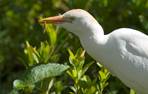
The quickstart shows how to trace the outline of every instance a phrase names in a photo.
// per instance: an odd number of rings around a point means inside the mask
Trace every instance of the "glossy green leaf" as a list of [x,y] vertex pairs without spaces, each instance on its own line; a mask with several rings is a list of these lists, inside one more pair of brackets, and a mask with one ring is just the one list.
[[50,63],[46,64],[42,64],[34,67],[29,70],[28,69],[21,80],[15,80],[14,83],[14,87],[18,89],[26,89],[24,88],[29,87],[33,85],[37,82],[41,81],[47,78],[52,77],[58,76],[62,74],[63,72],[69,68],[69,66],[60,64],[53,63]]

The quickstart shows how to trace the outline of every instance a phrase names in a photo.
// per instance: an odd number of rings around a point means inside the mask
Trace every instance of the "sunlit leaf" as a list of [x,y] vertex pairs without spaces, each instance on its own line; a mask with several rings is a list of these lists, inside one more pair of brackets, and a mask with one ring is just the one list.
[[46,24],[45,23],[45,28],[47,32],[47,33],[49,36],[50,42],[52,46],[53,44],[53,47],[56,43],[57,37],[57,33],[54,29],[52,25]]
[[37,52],[36,48],[31,46],[27,40],[26,43],[26,50],[25,48],[24,53],[27,55],[28,59],[28,64],[29,66],[33,66],[35,64],[39,63],[39,61],[38,57],[40,57],[39,53]]
[[47,63],[49,64],[42,64],[34,67],[29,70],[28,69],[21,80],[15,80],[14,83],[14,87],[18,89],[23,89],[27,88],[31,86],[31,88],[33,84],[34,86],[34,83],[38,82],[47,78],[52,77],[58,76],[62,74],[63,72],[69,68],[70,67],[66,65],[51,63]]
[[132,89],[130,89],[130,94],[136,94],[134,90]]

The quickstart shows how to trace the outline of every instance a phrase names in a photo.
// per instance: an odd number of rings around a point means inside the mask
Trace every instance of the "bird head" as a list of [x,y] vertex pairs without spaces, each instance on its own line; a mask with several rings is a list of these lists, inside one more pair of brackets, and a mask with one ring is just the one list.
[[64,28],[78,36],[80,36],[93,33],[92,31],[95,31],[101,29],[102,31],[102,28],[94,18],[94,17],[90,15],[87,11],[80,9],[75,9],[68,11],[61,15],[57,16],[50,17],[44,18],[39,21],[41,23],[52,23],[60,26]]

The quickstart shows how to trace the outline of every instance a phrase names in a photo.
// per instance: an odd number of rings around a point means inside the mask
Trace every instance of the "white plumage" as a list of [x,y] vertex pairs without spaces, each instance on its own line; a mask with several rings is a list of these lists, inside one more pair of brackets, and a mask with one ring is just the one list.
[[79,9],[75,9],[67,12],[62,15],[54,17],[44,18],[46,19],[41,20],[41,22],[46,22],[55,23],[63,27],[69,31],[77,35],[80,39],[81,43],[84,48],[88,53],[91,56],[97,61],[101,62],[113,75],[117,77],[125,84],[131,88],[135,89],[139,94],[148,94],[148,36],[136,30],[131,29],[127,28],[121,28],[113,31],[112,33],[105,35],[104,34],[103,30],[99,23],[87,12],[83,10]]

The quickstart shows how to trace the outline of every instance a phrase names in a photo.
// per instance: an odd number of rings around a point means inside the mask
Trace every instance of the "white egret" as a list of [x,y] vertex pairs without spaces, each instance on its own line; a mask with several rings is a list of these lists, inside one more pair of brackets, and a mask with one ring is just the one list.
[[78,36],[82,45],[89,55],[91,56],[97,61],[101,62],[111,73],[117,77],[125,84],[129,87],[132,88],[136,90],[138,94],[148,94],[148,36],[136,30],[128,28],[122,28],[114,30],[112,33],[105,35],[103,30],[101,26],[88,12],[81,9],[74,9],[67,12],[62,15],[58,16],[44,18],[44,19],[40,20],[41,23],[54,23],[59,25]]

